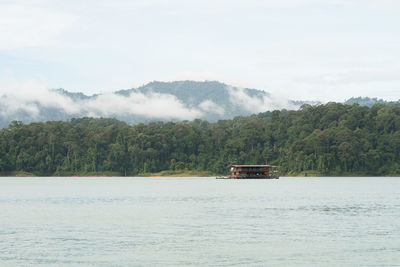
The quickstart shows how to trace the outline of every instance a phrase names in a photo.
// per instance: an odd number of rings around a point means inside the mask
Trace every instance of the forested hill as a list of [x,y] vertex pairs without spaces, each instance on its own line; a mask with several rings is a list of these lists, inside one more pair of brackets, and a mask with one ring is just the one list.
[[130,126],[114,119],[96,119],[90,118],[74,119],[69,122],[54,122],[23,124],[15,121],[6,129],[0,130],[0,170],[3,174],[21,171],[42,175],[62,175],[108,173],[133,175],[164,170],[204,170],[216,173],[227,173],[229,163],[274,164],[280,166],[280,172],[296,174],[302,173],[330,175],[346,175],[350,174],[371,175],[389,175],[400,174],[400,106],[375,105],[370,108],[365,106],[330,103],[316,106],[304,105],[297,111],[277,111],[261,113],[247,117],[237,117],[232,120],[222,120],[215,123],[199,120],[184,122],[153,123]]
[[345,101],[344,104],[354,104],[356,103],[361,105],[370,107],[376,104],[383,104],[391,106],[396,105],[400,106],[400,100],[396,101],[386,101],[382,99],[366,97],[354,97]]
[[[96,117],[116,118],[129,124],[146,123],[157,121],[179,121],[199,119],[215,122],[219,120],[232,119],[236,116],[247,116],[261,112],[284,109],[297,109],[303,104],[317,104],[317,101],[290,100],[279,97],[262,90],[235,87],[216,81],[205,81],[201,82],[189,80],[185,81],[163,82],[154,81],[139,87],[126,90],[88,95],[78,92],[70,92],[63,89],[30,88],[8,91],[0,96],[0,129],[7,127],[14,120],[26,123],[42,121],[67,121],[73,118]],[[359,97],[347,100],[346,104],[358,103],[362,105],[372,106],[373,104],[380,103],[388,105],[400,105],[400,102],[388,102],[380,99]]]
[[13,91],[0,96],[0,128],[7,127],[11,121],[16,120],[24,122],[61,120],[66,121],[72,118],[93,117],[105,117],[116,118],[130,124],[143,123],[155,121],[175,121],[192,120],[197,118],[215,122],[221,119],[232,119],[236,116],[246,116],[263,111],[286,108],[296,108],[300,106],[299,102],[292,102],[281,98],[277,98],[262,90],[235,87],[216,81],[206,81],[202,82],[190,81],[176,81],[172,82],[151,82],[140,87],[127,90],[121,90],[111,93],[96,94],[89,96],[82,93],[72,93],[62,89],[51,90],[34,88],[26,93]]

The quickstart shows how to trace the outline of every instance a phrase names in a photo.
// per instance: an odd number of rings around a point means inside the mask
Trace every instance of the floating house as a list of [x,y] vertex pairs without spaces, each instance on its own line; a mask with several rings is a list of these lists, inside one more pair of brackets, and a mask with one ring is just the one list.
[[277,169],[277,166],[269,165],[231,165],[231,176],[228,178],[239,179],[278,179],[279,177]]

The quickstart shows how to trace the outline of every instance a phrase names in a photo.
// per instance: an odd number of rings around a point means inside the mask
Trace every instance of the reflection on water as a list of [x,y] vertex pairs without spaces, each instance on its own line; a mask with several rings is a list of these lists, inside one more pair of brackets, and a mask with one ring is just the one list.
[[187,265],[237,266],[292,265],[400,265],[400,178],[284,178],[277,180],[219,180],[211,178],[0,178],[0,265],[152,265],[168,266]]
[[391,208],[391,206],[387,207],[384,205],[379,204],[376,204],[372,205],[346,205],[342,206],[334,205],[326,206],[328,205],[313,205],[301,207],[297,209],[305,211],[310,210],[316,212],[324,213],[334,215],[346,215],[344,214],[353,215],[357,215],[370,213],[372,215],[375,213],[381,213],[383,209],[390,208]]

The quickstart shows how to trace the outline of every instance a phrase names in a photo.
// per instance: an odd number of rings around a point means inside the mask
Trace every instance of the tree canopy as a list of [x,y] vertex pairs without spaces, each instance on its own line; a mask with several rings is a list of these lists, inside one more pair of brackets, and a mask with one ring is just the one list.
[[78,118],[68,122],[54,121],[33,123],[26,125],[14,120],[8,127],[0,131],[0,172],[4,174],[19,171],[29,172],[38,175],[79,175],[111,172],[121,175],[134,175],[165,170],[203,170],[218,174],[227,173],[229,164],[273,164],[279,166],[280,173],[293,174],[313,172],[325,175],[391,175],[400,174],[400,107],[377,104],[371,107],[333,103],[322,105],[304,105],[297,111],[278,110],[245,117],[237,117],[231,120],[221,120],[215,123],[200,120],[177,122],[139,124],[132,126],[114,119]]

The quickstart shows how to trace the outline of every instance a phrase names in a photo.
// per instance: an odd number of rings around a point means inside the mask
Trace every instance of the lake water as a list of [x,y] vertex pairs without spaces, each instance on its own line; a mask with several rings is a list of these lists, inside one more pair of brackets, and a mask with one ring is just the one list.
[[400,178],[282,178],[278,180],[219,180],[211,178],[46,178],[0,178],[0,266],[48,265],[91,266],[242,266],[289,265],[350,266],[359,265],[400,266]]

